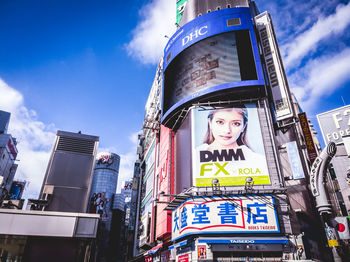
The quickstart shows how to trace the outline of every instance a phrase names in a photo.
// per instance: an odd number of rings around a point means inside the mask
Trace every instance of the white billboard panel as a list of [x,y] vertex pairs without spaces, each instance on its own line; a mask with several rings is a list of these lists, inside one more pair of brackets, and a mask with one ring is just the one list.
[[271,91],[273,98],[275,109],[275,116],[277,121],[283,120],[292,117],[293,113],[290,99],[288,93],[288,89],[289,89],[286,77],[285,78],[284,70],[275,35],[272,23],[270,16],[267,12],[265,12],[255,17],[256,26],[259,34],[264,57],[268,77]]
[[243,233],[279,233],[279,228],[278,221],[273,198],[271,195],[264,195],[262,196],[231,196],[209,197],[202,197],[192,198],[187,200],[172,212],[172,241],[180,238],[186,235],[197,234]]
[[240,107],[217,107],[214,109],[211,107],[192,108],[191,127],[192,153],[192,171],[193,185],[198,187],[211,186],[213,179],[218,179],[221,186],[240,186],[245,185],[247,176],[253,178],[255,185],[271,184],[267,165],[256,104],[247,104]]
[[299,152],[297,146],[296,141],[291,141],[293,142],[286,143],[286,147],[288,155],[290,165],[292,170],[293,178],[294,179],[298,179],[305,178],[304,172],[302,166],[301,160],[299,154]]
[[348,105],[343,107],[339,108],[323,113],[317,115],[317,117],[320,127],[325,144],[332,142],[339,144],[343,143],[342,136],[350,136],[350,105]]

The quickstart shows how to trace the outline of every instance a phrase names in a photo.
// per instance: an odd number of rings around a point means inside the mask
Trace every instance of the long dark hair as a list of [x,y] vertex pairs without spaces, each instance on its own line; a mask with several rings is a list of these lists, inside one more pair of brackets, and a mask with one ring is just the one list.
[[243,106],[241,107],[230,107],[220,108],[210,111],[208,115],[208,125],[206,133],[203,142],[209,145],[214,142],[215,139],[212,133],[209,123],[209,121],[211,122],[215,113],[216,113],[223,110],[228,111],[234,110],[238,112],[243,118],[243,122],[244,126],[243,130],[240,135],[236,141],[239,146],[244,145],[250,148],[247,138],[247,134],[248,118],[248,114],[247,109]]

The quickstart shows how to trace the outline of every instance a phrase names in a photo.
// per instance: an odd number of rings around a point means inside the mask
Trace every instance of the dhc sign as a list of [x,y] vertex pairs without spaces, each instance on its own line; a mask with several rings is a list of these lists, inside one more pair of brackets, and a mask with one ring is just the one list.
[[195,31],[190,33],[183,38],[182,39],[182,46],[186,45],[187,43],[192,41],[192,40],[204,35],[208,33],[208,26],[206,25],[200,28],[195,30]]

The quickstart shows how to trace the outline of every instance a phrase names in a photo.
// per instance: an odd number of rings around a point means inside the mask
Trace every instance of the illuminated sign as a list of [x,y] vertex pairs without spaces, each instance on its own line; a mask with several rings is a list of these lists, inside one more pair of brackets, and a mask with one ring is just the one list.
[[255,185],[270,184],[270,179],[266,161],[257,109],[254,104],[248,104],[243,107],[229,107],[221,108],[203,107],[192,109],[191,125],[192,147],[192,169],[193,185],[198,187],[205,186],[211,186],[213,179],[217,179],[221,186],[230,185],[245,185],[247,176],[253,178]]
[[[164,50],[164,76],[162,112],[162,123],[166,119],[171,116],[174,111],[182,105],[190,101],[198,99],[207,94],[238,87],[248,88],[265,85],[261,67],[260,59],[257,48],[254,30],[250,15],[249,8],[233,8],[231,9],[224,9],[206,14],[196,18],[186,24],[177,31],[170,39]],[[235,23],[231,21],[240,21]]]
[[186,235],[196,234],[245,233],[279,233],[279,228],[277,214],[274,205],[274,200],[272,196],[268,195],[262,196],[239,196],[207,197],[193,198],[187,200],[172,212],[172,241],[180,238]]
[[266,66],[266,69],[274,102],[275,108],[275,112],[276,120],[278,121],[286,119],[292,117],[293,115],[291,104],[288,93],[288,85],[287,80],[285,76],[283,67],[281,57],[279,53],[277,41],[276,41],[271,19],[269,14],[265,12],[255,17],[256,25],[259,33]]
[[208,26],[206,25],[200,28],[195,30],[192,32],[188,34],[184,37],[182,39],[182,46],[184,46],[200,36],[202,36],[208,33]]
[[350,136],[350,105],[348,105],[343,107],[320,114],[317,115],[317,117],[323,137],[325,144],[332,142],[339,144],[343,143],[342,136]]

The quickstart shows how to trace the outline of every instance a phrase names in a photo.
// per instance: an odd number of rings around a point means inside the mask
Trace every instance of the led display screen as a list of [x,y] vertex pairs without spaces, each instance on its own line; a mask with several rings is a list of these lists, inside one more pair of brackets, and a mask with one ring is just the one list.
[[233,31],[213,36],[198,42],[186,49],[175,58],[166,69],[164,75],[164,81],[163,114],[174,105],[183,99],[187,98],[195,98],[197,93],[212,87],[228,83],[249,80],[258,80],[251,44],[249,30],[241,30],[239,31]]

